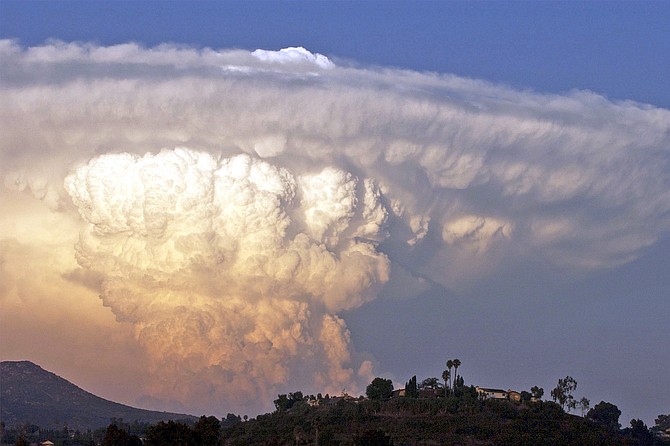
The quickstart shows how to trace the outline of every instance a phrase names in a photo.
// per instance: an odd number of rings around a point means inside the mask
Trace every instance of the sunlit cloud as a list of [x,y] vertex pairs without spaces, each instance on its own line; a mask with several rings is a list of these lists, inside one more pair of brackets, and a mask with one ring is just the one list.
[[[575,91],[560,95],[546,95],[448,75],[337,65],[324,56],[297,47],[279,51],[203,50],[167,45],[149,49],[133,44],[102,47],[91,44],[53,42],[31,49],[6,40],[0,43],[0,118],[4,124],[0,143],[3,213],[0,219],[1,299],[17,305],[17,270],[12,261],[37,255],[62,259],[45,267],[44,281],[53,276],[86,289],[75,294],[83,299],[95,292],[142,349],[152,379],[140,390],[150,398],[179,401],[192,410],[223,411],[232,405],[258,411],[279,391],[298,385],[313,392],[361,391],[375,372],[373,358],[356,351],[341,313],[402,289],[405,298],[415,296],[429,282],[451,287],[497,267],[497,263],[532,256],[549,264],[581,271],[611,267],[633,260],[670,229],[670,111],[632,102],[612,102],[592,92]],[[36,220],[51,222],[29,231],[23,225]]]

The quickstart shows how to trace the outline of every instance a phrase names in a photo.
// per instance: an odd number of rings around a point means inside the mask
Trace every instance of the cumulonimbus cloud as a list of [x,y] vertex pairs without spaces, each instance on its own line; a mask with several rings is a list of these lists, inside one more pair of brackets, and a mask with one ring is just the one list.
[[371,195],[375,189],[357,188],[357,179],[343,171],[329,167],[317,174],[296,177],[286,170],[245,154],[220,159],[207,153],[178,148],[153,155],[107,154],[94,158],[65,179],[65,188],[87,224],[75,248],[78,264],[103,276],[101,297],[120,320],[134,323],[137,337],[154,359],[155,373],[170,369],[171,389],[180,388],[179,397],[204,401],[220,395],[199,394],[201,382],[215,382],[217,388],[245,398],[255,394],[270,400],[268,389],[281,385],[300,368],[313,370],[311,379],[333,393],[356,382],[350,354],[349,335],[337,312],[357,307],[374,296],[375,289],[388,280],[388,259],[369,240],[353,236],[363,230],[372,238],[382,238],[385,218],[379,195]]
[[[0,155],[4,197],[25,193],[42,202],[49,216],[78,216],[82,231],[72,253],[81,268],[101,278],[99,293],[118,319],[134,324],[136,337],[151,355],[157,396],[213,402],[223,394],[240,403],[253,394],[267,399],[298,375],[322,389],[360,388],[369,377],[372,364],[357,359],[341,314],[376,297],[383,284],[390,295],[396,287],[394,269],[410,272],[397,277],[422,277],[450,287],[465,270],[475,275],[482,264],[494,269],[496,259],[528,253],[558,265],[585,269],[609,267],[632,260],[670,229],[670,111],[634,102],[612,102],[592,92],[575,91],[560,95],[539,94],[448,75],[342,66],[300,47],[277,51],[217,51],[168,46],[146,49],[134,44],[105,47],[57,42],[29,49],[7,40],[0,43],[2,84],[0,110],[3,127]],[[2,238],[16,236],[5,228]]]

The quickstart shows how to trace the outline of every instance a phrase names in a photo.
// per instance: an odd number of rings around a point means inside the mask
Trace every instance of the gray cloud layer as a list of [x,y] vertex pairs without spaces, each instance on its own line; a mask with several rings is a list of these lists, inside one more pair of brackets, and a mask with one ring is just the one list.
[[[9,204],[22,191],[41,201],[50,218],[74,219],[81,233],[71,253],[83,270],[100,278],[100,295],[119,320],[133,323],[136,339],[146,348],[161,384],[147,391],[157,396],[188,401],[215,399],[224,393],[240,404],[251,394],[266,398],[300,374],[317,388],[360,389],[372,372],[372,364],[355,353],[339,311],[358,307],[378,295],[381,285],[385,295],[417,293],[426,279],[451,287],[516,258],[530,258],[577,270],[610,267],[632,260],[670,229],[670,111],[632,102],[613,103],[594,93],[577,91],[559,95],[545,95],[447,75],[337,66],[323,56],[298,48],[277,51],[218,51],[164,46],[146,50],[133,44],[108,47],[54,42],[38,48],[22,48],[9,40],[0,43],[2,85],[0,111],[3,127],[0,151],[2,194]],[[4,215],[2,239],[12,238],[11,213]]]

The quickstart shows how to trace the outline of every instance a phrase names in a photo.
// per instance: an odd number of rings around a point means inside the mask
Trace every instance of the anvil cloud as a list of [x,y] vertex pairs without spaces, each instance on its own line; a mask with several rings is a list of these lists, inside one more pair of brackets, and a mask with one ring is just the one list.
[[[98,294],[119,325],[101,322],[109,333],[128,328],[131,337],[117,340],[119,346],[134,342],[152,377],[137,390],[149,398],[178,401],[186,408],[224,412],[226,406],[261,409],[276,393],[296,385],[313,392],[361,391],[374,374],[374,358],[355,350],[341,313],[386,296],[413,297],[429,282],[454,288],[513,259],[533,258],[574,272],[606,268],[631,261],[670,230],[670,111],[634,102],[612,102],[592,92],[575,91],[560,95],[545,95],[448,75],[354,67],[296,47],[279,51],[203,50],[173,46],[146,48],[131,44],[108,47],[54,42],[29,49],[7,40],[0,43],[0,118],[4,124],[0,146],[3,212],[0,221],[0,301],[11,310],[56,298],[65,308]],[[39,283],[30,283],[30,262],[39,264]]]

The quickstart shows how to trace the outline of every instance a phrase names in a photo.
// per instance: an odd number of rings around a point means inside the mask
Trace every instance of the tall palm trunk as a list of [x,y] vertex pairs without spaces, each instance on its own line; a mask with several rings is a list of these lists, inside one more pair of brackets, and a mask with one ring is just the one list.
[[452,388],[454,391],[455,394],[455,387],[457,383],[458,377],[457,371],[459,366],[461,365],[461,361],[458,359],[454,359],[453,361],[453,365],[455,370],[454,375],[454,381],[452,381]]
[[453,362],[452,360],[448,360],[446,363],[447,369],[449,373],[449,378],[450,386],[453,387],[453,381],[451,378],[451,370],[453,366]]

